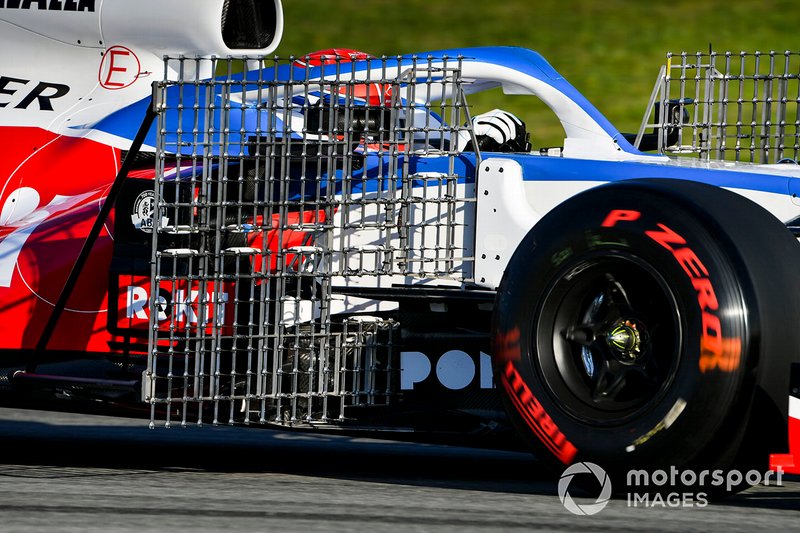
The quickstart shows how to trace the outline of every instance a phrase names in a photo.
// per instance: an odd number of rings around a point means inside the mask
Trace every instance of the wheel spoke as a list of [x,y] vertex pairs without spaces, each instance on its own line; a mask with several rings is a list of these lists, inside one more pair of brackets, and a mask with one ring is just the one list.
[[569,327],[563,334],[568,341],[576,343],[582,346],[592,346],[595,342],[600,326],[596,324],[582,324]]
[[644,364],[624,364],[612,359],[604,359],[602,364],[598,365],[598,371],[593,382],[591,395],[594,402],[602,402],[619,401],[622,391],[632,387],[641,388],[657,387],[659,383],[655,362],[651,360]]
[[634,367],[648,385],[656,386],[659,382],[659,366],[654,358],[649,358],[644,365]]
[[607,301],[607,313],[605,319],[606,323],[614,322],[624,315],[632,313],[632,307],[627,294],[622,286],[610,273],[606,273],[605,277],[606,283],[603,289],[603,293]]
[[593,398],[595,402],[611,401],[615,401],[617,396],[626,384],[626,377],[624,372],[617,375],[606,374],[604,379],[598,381],[593,392]]
[[604,357],[601,365],[599,365],[599,370],[594,381],[592,393],[592,399],[597,402],[608,401],[613,400],[620,387],[624,385],[624,381],[620,382],[622,375],[619,368],[620,365],[614,360],[610,358]]

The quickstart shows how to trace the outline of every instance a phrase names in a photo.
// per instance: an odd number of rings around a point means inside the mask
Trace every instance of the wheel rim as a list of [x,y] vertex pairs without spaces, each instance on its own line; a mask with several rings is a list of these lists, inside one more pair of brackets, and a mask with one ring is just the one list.
[[635,255],[621,254],[590,256],[574,263],[556,278],[543,302],[535,329],[534,341],[540,370],[547,391],[566,412],[585,423],[596,425],[622,424],[640,416],[657,405],[670,386],[678,367],[683,339],[682,316],[672,289],[663,277],[647,263]]

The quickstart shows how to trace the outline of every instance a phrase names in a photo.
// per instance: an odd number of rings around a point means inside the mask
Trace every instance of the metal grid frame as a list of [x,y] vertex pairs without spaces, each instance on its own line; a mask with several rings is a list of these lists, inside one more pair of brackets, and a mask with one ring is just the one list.
[[[474,137],[463,92],[459,58],[382,58],[370,60],[365,70],[345,56],[316,58],[165,58],[164,81],[154,84],[154,108],[158,112],[148,367],[144,375],[143,396],[151,405],[151,424],[228,423],[322,423],[346,420],[348,407],[388,405],[396,396],[398,323],[373,304],[374,314],[352,315],[333,287],[353,283],[375,287],[421,279],[469,281],[474,260],[470,220],[474,219],[475,194],[456,170],[458,137]],[[414,158],[438,159],[440,172],[415,173],[411,165]],[[214,79],[194,79],[198,72],[217,72]]]
[[[658,134],[658,149],[661,153],[696,156],[702,159],[732,160],[758,163],[795,162],[800,158],[800,52],[710,52],[667,54],[666,64],[661,69],[635,144],[639,144],[646,129],[653,128]],[[668,133],[677,130],[677,138],[670,143]],[[655,102],[659,102],[658,112],[653,112]]]

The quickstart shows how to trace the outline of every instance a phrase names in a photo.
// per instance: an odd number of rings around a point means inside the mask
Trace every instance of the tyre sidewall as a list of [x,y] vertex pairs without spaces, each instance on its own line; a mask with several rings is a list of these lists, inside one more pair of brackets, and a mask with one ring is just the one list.
[[[633,184],[624,187],[609,187],[576,197],[543,219],[526,237],[511,260],[498,293],[493,331],[495,347],[495,371],[514,423],[540,453],[555,465],[588,459],[612,470],[617,467],[664,466],[709,460],[701,454],[721,438],[734,447],[740,435],[719,435],[718,431],[737,409],[747,410],[753,393],[747,378],[748,327],[753,327],[743,302],[745,289],[732,265],[736,262],[691,203],[677,198],[660,198]],[[665,281],[676,303],[676,313],[683,331],[680,353],[671,382],[636,417],[616,423],[593,424],[577,418],[568,411],[544,378],[541,360],[547,342],[537,333],[550,290],[588,258],[617,254],[643,262]],[[726,345],[739,345],[739,354],[723,359],[709,355],[704,336],[704,313],[719,319]],[[718,305],[701,307],[695,283],[704,278],[709,281]]]

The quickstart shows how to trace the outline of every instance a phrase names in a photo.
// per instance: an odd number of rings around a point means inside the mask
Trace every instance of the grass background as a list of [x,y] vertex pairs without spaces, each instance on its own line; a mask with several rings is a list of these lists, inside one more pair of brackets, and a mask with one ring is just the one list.
[[[330,47],[353,48],[376,55],[421,52],[436,49],[491,45],[516,45],[537,50],[568,80],[591,101],[622,131],[637,131],[660,66],[664,64],[666,52],[707,51],[710,43],[716,51],[800,51],[800,10],[797,3],[784,0],[673,0],[668,2],[637,0],[471,0],[463,2],[424,0],[283,0],[285,19],[284,38],[276,53],[281,56],[298,55]],[[505,96],[499,90],[469,98],[475,113],[498,107],[510,110],[523,118],[532,132],[534,146],[561,145],[563,131],[551,112],[531,97]]]

